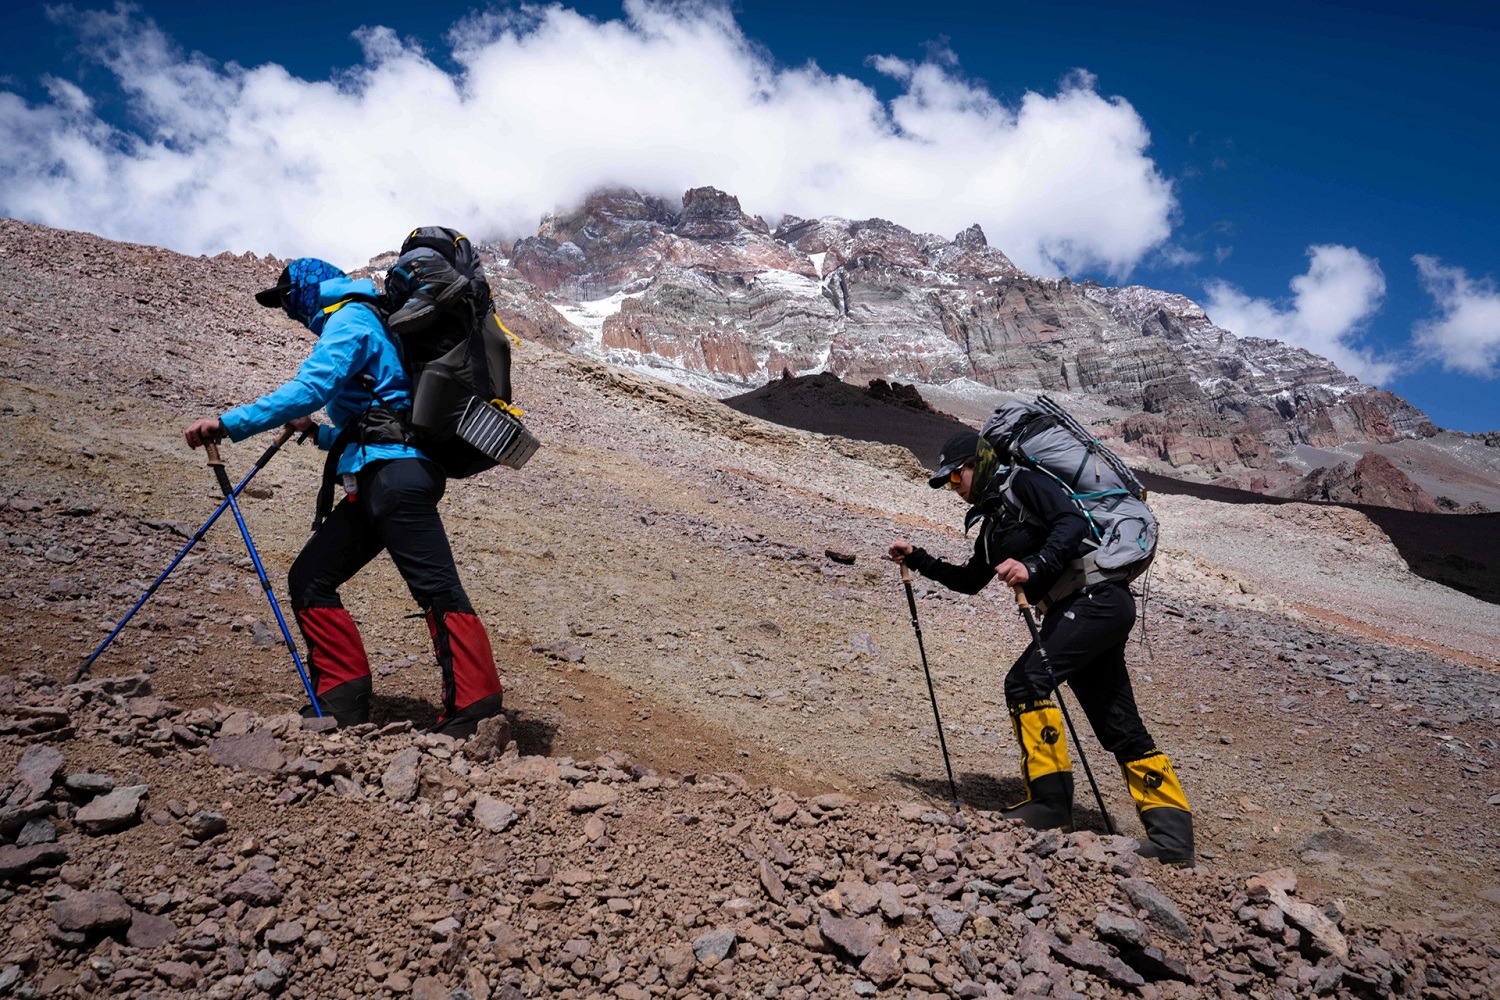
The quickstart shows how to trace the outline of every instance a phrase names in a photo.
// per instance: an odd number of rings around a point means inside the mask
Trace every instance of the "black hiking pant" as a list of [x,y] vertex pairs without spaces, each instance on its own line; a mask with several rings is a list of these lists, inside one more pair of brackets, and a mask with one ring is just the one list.
[[373,463],[357,473],[358,489],[355,499],[345,497],[306,544],[289,571],[288,587],[294,609],[314,607],[341,608],[338,589],[383,550],[388,552],[418,605],[425,609],[472,613],[437,506],[445,491],[447,479],[438,467],[422,459],[400,459]]
[[[1134,598],[1125,583],[1099,583],[1063,599],[1050,609],[1040,628],[1041,643],[1048,655],[1058,684],[1068,683],[1102,746],[1124,763],[1155,750],[1154,742],[1140,717],[1125,661],[1125,646],[1136,617]],[[1009,670],[1003,686],[1008,705],[1015,706],[1052,697],[1053,682],[1033,642]]]
[[500,713],[502,688],[488,637],[463,588],[437,507],[447,482],[439,467],[425,460],[410,458],[373,463],[358,472],[356,496],[344,498],[321,524],[293,563],[287,579],[294,613],[308,647],[308,658],[315,694],[343,725],[368,721],[372,681],[369,663],[357,625],[343,606],[337,590],[382,551],[387,550],[415,600],[424,611],[442,679],[442,720],[454,720],[466,710],[469,721]]

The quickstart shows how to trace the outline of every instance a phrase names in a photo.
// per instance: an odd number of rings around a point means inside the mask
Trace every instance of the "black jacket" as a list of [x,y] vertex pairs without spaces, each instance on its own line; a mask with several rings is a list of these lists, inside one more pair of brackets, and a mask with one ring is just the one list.
[[1041,601],[1068,565],[1082,554],[1089,529],[1087,520],[1059,483],[1044,474],[1023,469],[1001,469],[976,505],[970,510],[967,523],[981,520],[972,555],[966,564],[952,564],[917,547],[905,560],[908,566],[950,589],[967,594],[977,593],[994,578],[994,567],[1012,557],[1026,566],[1030,577],[1024,589],[1029,602]]

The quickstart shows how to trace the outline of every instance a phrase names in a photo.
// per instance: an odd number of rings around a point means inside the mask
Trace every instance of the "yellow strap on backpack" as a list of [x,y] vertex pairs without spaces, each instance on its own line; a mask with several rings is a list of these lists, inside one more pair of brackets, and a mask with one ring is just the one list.
[[519,337],[505,326],[496,313],[491,313],[497,325],[501,330],[512,342],[516,349],[520,349],[521,345]]

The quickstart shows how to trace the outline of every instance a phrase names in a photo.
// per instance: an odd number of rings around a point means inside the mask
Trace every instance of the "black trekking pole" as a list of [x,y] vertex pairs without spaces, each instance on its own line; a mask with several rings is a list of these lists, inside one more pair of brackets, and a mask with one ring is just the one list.
[[[131,609],[123,616],[103,642],[77,669],[70,683],[77,683],[89,670],[92,664],[112,642],[126,625],[187,555],[202,539],[209,529],[230,506],[230,495],[226,497],[215,511],[191,537],[187,544],[168,565]],[[229,494],[236,497],[243,491],[250,481],[269,461],[294,432],[286,429],[264,452],[237,486]]]
[[[321,718],[323,714],[312,686],[273,591],[231,487],[215,442],[209,441],[204,443],[209,465],[213,468],[219,484],[241,533],[264,593],[270,604],[307,695],[317,717]],[[283,436],[290,436],[291,431],[285,431]]]
[[1049,658],[1041,641],[1038,627],[1032,614],[1032,610],[1021,585],[1012,585],[1020,613],[1027,623],[1035,647],[1047,671],[1057,703],[1062,713],[1087,777],[1103,816],[1107,832],[1113,836],[1116,831],[1091,770],[1062,695]]
[[934,687],[925,653],[912,584],[911,571],[903,561],[901,565],[901,579],[903,583],[921,660],[934,713],[937,730],[950,788],[953,807],[957,810],[961,808],[936,700]]

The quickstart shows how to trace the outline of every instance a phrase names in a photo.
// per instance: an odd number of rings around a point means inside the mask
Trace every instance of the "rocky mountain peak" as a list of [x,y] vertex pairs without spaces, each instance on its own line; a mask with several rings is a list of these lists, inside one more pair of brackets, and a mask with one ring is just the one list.
[[766,235],[771,231],[762,218],[744,215],[738,198],[712,187],[692,188],[684,193],[682,213],[672,231],[677,235],[693,239],[735,238],[743,229]]
[[955,236],[954,243],[964,248],[981,248],[989,246],[980,224],[975,223]]

